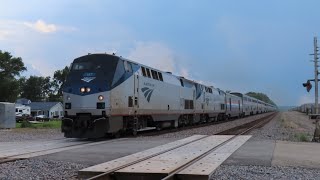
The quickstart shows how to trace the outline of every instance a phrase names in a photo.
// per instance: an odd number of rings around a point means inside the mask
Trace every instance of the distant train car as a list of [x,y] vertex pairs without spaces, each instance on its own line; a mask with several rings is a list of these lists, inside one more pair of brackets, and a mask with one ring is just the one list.
[[243,109],[242,116],[247,116],[251,115],[256,114],[257,103],[254,103],[258,100],[254,98],[238,92],[232,92],[231,94],[235,95],[241,98],[241,99],[243,106],[242,111]]
[[226,93],[226,116],[229,118],[238,117],[242,117],[243,115],[243,110],[242,101],[241,97],[228,93]]

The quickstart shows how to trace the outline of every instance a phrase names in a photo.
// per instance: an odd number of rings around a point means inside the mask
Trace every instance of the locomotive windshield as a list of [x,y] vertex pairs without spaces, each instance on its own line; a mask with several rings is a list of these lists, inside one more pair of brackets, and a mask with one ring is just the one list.
[[86,78],[91,77],[95,77],[89,82],[97,84],[96,83],[102,86],[103,86],[103,90],[107,90],[111,88],[112,83],[114,76],[115,76],[118,64],[120,62],[118,57],[110,55],[104,54],[93,54],[91,55],[83,56],[76,59],[74,61],[72,64],[70,74],[69,72],[68,78],[66,83],[66,87],[70,87],[78,84],[79,85],[85,83]]
[[87,70],[92,68],[93,64],[90,62],[76,62],[78,63],[74,63],[72,66],[72,70]]

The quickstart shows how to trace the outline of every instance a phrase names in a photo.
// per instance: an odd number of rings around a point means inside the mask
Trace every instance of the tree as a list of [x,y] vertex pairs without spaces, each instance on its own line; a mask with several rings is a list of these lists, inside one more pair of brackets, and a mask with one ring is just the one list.
[[53,93],[52,92],[51,86],[52,88],[52,83],[49,76],[47,77],[30,76],[23,84],[21,97],[23,97],[31,100],[32,101],[46,101],[48,98],[49,94]]
[[27,70],[21,58],[19,57],[14,57],[8,52],[2,52],[0,49],[0,101],[2,101],[15,102],[18,95],[19,95],[21,87],[19,86],[20,82],[17,78],[20,77],[20,73],[23,71]]
[[276,105],[267,95],[263,93],[249,92],[245,94],[251,97],[253,97],[260,100],[265,102],[276,106]]
[[68,66],[67,65],[64,69],[55,71],[54,74],[54,78],[53,76],[54,82],[55,83],[56,83],[58,90],[57,95],[62,96],[62,89],[67,79],[67,75],[69,74],[70,70]]
[[19,83],[19,81],[15,79],[13,79],[6,77],[0,77],[0,102],[15,102],[20,92]]

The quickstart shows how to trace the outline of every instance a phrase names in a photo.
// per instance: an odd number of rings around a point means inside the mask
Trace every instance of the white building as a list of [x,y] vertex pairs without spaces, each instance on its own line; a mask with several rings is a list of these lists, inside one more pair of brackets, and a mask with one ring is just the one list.
[[63,117],[63,106],[61,102],[32,102],[30,103],[31,111],[31,115],[35,117],[36,116],[41,115],[45,115],[45,117],[50,118],[59,118]]

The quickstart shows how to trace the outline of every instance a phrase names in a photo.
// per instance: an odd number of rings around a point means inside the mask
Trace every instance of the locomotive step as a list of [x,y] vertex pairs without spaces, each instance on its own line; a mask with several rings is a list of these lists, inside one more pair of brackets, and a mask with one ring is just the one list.
[[155,127],[147,127],[137,130],[139,132],[145,131],[154,130],[157,128]]

